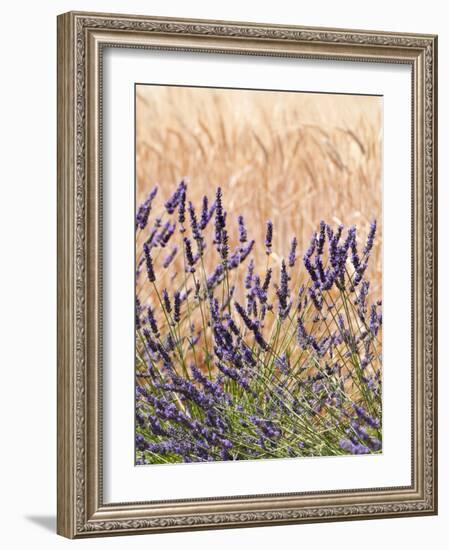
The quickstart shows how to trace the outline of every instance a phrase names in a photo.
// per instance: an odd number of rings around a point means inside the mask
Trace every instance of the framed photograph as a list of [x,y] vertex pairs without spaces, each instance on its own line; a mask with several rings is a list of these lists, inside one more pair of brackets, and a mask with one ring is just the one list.
[[58,533],[69,538],[169,531],[427,515],[437,513],[437,467],[436,408],[437,328],[436,143],[437,36],[426,35],[71,12],[58,17]]

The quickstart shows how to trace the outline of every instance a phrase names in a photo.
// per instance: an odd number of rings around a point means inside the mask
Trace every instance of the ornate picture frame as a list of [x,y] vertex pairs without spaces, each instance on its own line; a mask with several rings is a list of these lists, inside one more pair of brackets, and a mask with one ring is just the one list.
[[[429,35],[316,28],[246,23],[71,12],[58,16],[58,447],[58,533],[68,538],[159,532],[428,515],[437,514],[437,36]],[[103,187],[102,126],[103,54],[106,48],[212,53],[371,63],[401,64],[411,68],[411,160],[411,277],[412,281],[411,336],[411,485],[400,486],[271,494],[154,500],[150,490],[146,502],[104,502],[103,393],[103,300],[102,227]]]

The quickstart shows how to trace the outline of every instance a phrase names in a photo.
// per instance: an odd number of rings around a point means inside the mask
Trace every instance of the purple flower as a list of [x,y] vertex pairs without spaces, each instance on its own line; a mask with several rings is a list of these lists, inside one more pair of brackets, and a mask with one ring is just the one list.
[[356,404],[355,403],[353,407],[358,417],[364,421],[370,426],[377,429],[380,427],[380,423],[379,419],[375,418],[368,414],[366,410],[362,407]]
[[286,265],[284,260],[282,260],[281,271],[281,278],[279,287],[277,291],[277,294],[279,302],[279,316],[282,321],[287,317],[289,309],[288,306],[289,291],[288,286],[289,277],[287,271]]
[[289,256],[289,267],[294,267],[296,260],[296,256],[297,240],[294,236],[291,242],[291,246]]
[[341,249],[339,243],[343,229],[343,225],[339,225],[336,232],[333,235],[329,244],[330,260],[331,265],[336,269],[340,268],[342,260],[346,261],[346,257],[343,258],[341,252],[345,249]]
[[149,349],[155,354],[158,353],[158,346],[156,342],[153,339],[149,331],[145,328],[144,328],[142,332]]
[[228,234],[226,229],[224,228],[223,227],[221,234],[221,241],[220,252],[223,262],[226,264],[229,252]]
[[217,368],[226,376],[230,378],[236,382],[245,389],[249,391],[250,387],[247,379],[243,376],[235,369],[227,366],[221,362],[217,362]]
[[270,268],[269,267],[266,273],[265,278],[263,283],[262,288],[265,293],[267,293],[269,288],[270,283],[272,274],[272,269]]
[[244,322],[248,329],[252,331],[254,327],[254,323],[249,317],[244,308],[237,302],[235,302],[234,306]]
[[144,242],[143,249],[144,247],[144,252],[147,271],[148,279],[151,282],[155,282],[156,279],[154,271],[150,248],[148,244]]
[[168,352],[174,351],[176,344],[171,334],[169,333],[166,338],[165,341],[164,345]]
[[139,299],[136,295],[135,302],[135,323],[136,329],[140,329],[141,327],[141,319],[142,307]]
[[178,205],[181,198],[181,195],[184,194],[185,196],[186,185],[184,181],[185,180],[182,180],[173,194],[170,198],[166,201],[165,206],[166,209],[169,214],[173,214],[175,210]]
[[216,202],[213,203],[210,209],[208,209],[208,200],[207,196],[203,196],[203,202],[200,222],[199,226],[201,230],[204,230],[208,224],[214,213],[216,208]]
[[226,214],[223,209],[222,200],[222,192],[221,187],[217,187],[216,198],[215,205],[216,203],[215,214],[215,242],[217,246],[219,253],[222,242],[222,234],[226,224]]
[[193,237],[197,243],[199,255],[202,256],[204,248],[205,248],[204,241],[203,237],[199,228],[196,213],[193,205],[189,200],[189,212],[192,231]]
[[363,281],[359,291],[359,293],[355,301],[357,307],[357,311],[359,316],[362,321],[365,321],[366,311],[367,313],[367,308],[366,301],[368,293],[370,283],[367,281]]
[[168,267],[172,262],[178,250],[177,246],[174,246],[171,252],[164,258],[163,265],[164,268],[168,268]]
[[185,221],[186,199],[186,189],[187,188],[183,187],[180,192],[178,204],[178,219],[181,226],[181,232],[185,231],[184,225]]
[[238,267],[242,263],[243,263],[248,256],[251,252],[254,246],[255,242],[256,241],[252,240],[245,246],[240,246],[229,258],[227,263],[228,269],[234,269]]
[[259,428],[263,435],[269,438],[277,438],[281,436],[281,432],[271,421],[260,418],[252,414],[250,417],[251,422],[258,428]]
[[357,436],[357,438],[365,444],[374,451],[377,451],[381,449],[381,442],[376,438],[370,435],[364,427],[360,425],[357,421],[352,421],[351,426]]
[[259,302],[263,304],[267,301],[267,297],[266,293],[261,286],[260,281],[260,277],[255,275],[254,280],[254,284],[251,290],[251,292],[252,296],[258,298]]
[[358,255],[357,247],[356,230],[356,226],[351,226],[348,231],[348,237],[347,237],[349,244],[350,249],[351,247],[352,255],[351,260],[354,268],[357,272],[360,266],[360,259]]
[[298,315],[301,311],[303,306],[303,297],[305,289],[304,285],[301,285],[301,286],[298,292],[297,300],[298,302],[297,309]]
[[157,239],[158,244],[163,248],[167,245],[174,232],[176,227],[176,223],[173,223],[173,224],[168,221],[158,236]]
[[158,234],[158,229],[155,225],[152,229],[148,237],[145,242],[150,249],[157,246]]
[[339,444],[341,448],[351,454],[357,455],[362,454],[369,454],[370,450],[367,446],[360,443],[354,443],[349,439],[340,439]]
[[323,302],[322,296],[316,292],[313,288],[309,288],[308,290],[309,296],[312,302],[317,310],[320,311],[322,310]]
[[371,307],[370,319],[369,326],[370,330],[373,335],[377,336],[379,330],[381,325],[382,325],[382,314],[377,314],[377,309],[375,304],[374,303]]
[[160,335],[157,324],[156,319],[155,319],[153,310],[150,305],[149,307],[148,305],[147,312],[147,316],[150,327],[153,333],[156,337],[158,339]]
[[256,341],[262,349],[265,351],[269,349],[269,347],[267,343],[263,337],[259,329],[257,322],[251,320],[246,312],[242,306],[238,302],[234,302],[235,307],[237,311],[243,320],[248,329],[251,330],[254,335]]
[[265,245],[266,249],[266,254],[270,256],[272,249],[273,229],[273,224],[271,220],[268,220],[266,226],[267,226],[266,231]]
[[323,249],[325,241],[325,235],[326,225],[324,221],[320,221],[320,230],[319,234],[317,238],[317,246],[316,251],[318,256],[321,256],[323,253]]
[[194,265],[195,264],[195,260],[193,254],[191,243],[190,239],[188,237],[184,237],[185,250],[185,254],[188,267],[187,270],[194,274],[195,270]]
[[203,197],[201,214],[200,223],[200,228],[203,229],[205,228],[209,220],[208,217],[209,210],[208,205],[208,198],[205,194]]
[[369,255],[372,249],[375,237],[376,232],[377,224],[376,220],[373,220],[372,224],[371,222],[370,228],[365,246],[363,252],[365,256]]
[[188,288],[184,290],[180,293],[180,302],[183,303],[188,297],[191,293],[192,292],[192,288]]
[[157,417],[150,415],[147,417],[153,434],[161,436],[166,436],[168,435],[166,431],[164,430]]
[[245,363],[254,368],[257,364],[256,359],[254,358],[252,350],[247,346],[245,344],[241,343],[241,347],[240,347],[242,355],[242,357]]
[[[172,374],[173,383],[169,384],[158,384],[157,386],[161,389],[179,394],[187,398],[203,409],[209,409],[214,406],[214,401],[212,397],[208,395],[203,391],[197,388],[192,382],[177,375]],[[179,418],[179,413],[176,409],[176,412]]]
[[247,242],[247,231],[245,225],[244,219],[242,215],[241,214],[238,218],[239,234],[239,240],[242,244],[246,242]]
[[241,336],[241,335],[240,331],[235,322],[229,314],[226,318],[227,327],[230,329],[233,334],[239,337]]
[[254,273],[254,261],[255,260],[251,259],[248,266],[247,271],[247,273],[245,279],[245,288],[249,290],[250,289],[252,288],[252,284]]
[[167,313],[171,313],[172,307],[171,309],[171,304],[170,299],[168,293],[166,289],[164,289],[163,292],[163,297],[164,307]]
[[139,228],[143,230],[146,227],[151,209],[152,203],[156,195],[158,190],[156,185],[149,194],[145,201],[141,204],[137,212],[136,217],[136,229]]
[[275,364],[284,374],[288,374],[290,367],[288,359],[286,354],[284,352],[281,356],[275,359]]
[[302,319],[298,314],[297,323],[297,338],[299,346],[304,349],[312,348],[319,356],[323,355],[323,350],[316,339],[310,334],[308,334],[305,328]]
[[317,274],[319,278],[320,285],[315,286],[319,286],[326,282],[326,272],[325,274],[322,258],[322,256],[317,255],[314,263],[315,271]]
[[180,319],[181,300],[179,291],[176,291],[174,295],[174,306],[173,310],[174,310],[173,318],[175,323],[179,323]]
[[303,257],[304,265],[309,273],[311,279],[314,283],[318,283],[318,277],[314,268],[311,262],[311,258],[315,252],[316,244],[316,234],[314,233],[309,247]]
[[207,280],[207,284],[208,290],[212,290],[218,284],[222,281],[224,273],[224,268],[222,263],[219,263],[214,272],[209,276]]

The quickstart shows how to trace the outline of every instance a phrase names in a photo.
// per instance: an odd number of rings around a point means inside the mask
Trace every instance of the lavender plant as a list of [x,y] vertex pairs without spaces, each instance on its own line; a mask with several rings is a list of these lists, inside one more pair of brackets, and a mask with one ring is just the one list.
[[[218,187],[213,203],[205,196],[200,206],[188,201],[187,183],[183,180],[165,203],[163,213],[152,219],[151,214],[158,190],[154,188],[138,209],[136,217],[137,266],[136,273],[136,462],[140,464],[379,453],[382,447],[381,302],[371,299],[367,269],[376,234],[376,221],[372,223],[366,242],[358,243],[356,227],[332,227],[322,220],[300,262],[296,237],[292,236],[288,257],[278,262],[273,256],[273,234],[276,230],[271,220],[266,221],[266,241],[257,243],[250,238],[250,228],[241,214],[233,221],[226,211],[222,190]],[[267,263],[261,272],[253,258],[258,246],[263,250]],[[234,233],[236,246],[229,245]]]

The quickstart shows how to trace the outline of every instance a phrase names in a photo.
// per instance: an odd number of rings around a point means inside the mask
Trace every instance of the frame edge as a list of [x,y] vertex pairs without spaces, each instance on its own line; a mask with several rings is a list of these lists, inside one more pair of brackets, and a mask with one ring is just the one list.
[[73,347],[76,343],[73,338],[73,297],[76,291],[74,284],[73,240],[74,210],[73,200],[75,177],[72,161],[75,147],[73,137],[74,126],[75,96],[72,84],[74,76],[73,69],[74,62],[73,41],[73,15],[68,13],[57,16],[57,243],[57,431],[57,534],[70,538],[75,537],[74,499],[75,495],[73,477],[75,466],[73,447],[75,440],[73,385],[74,370]]

